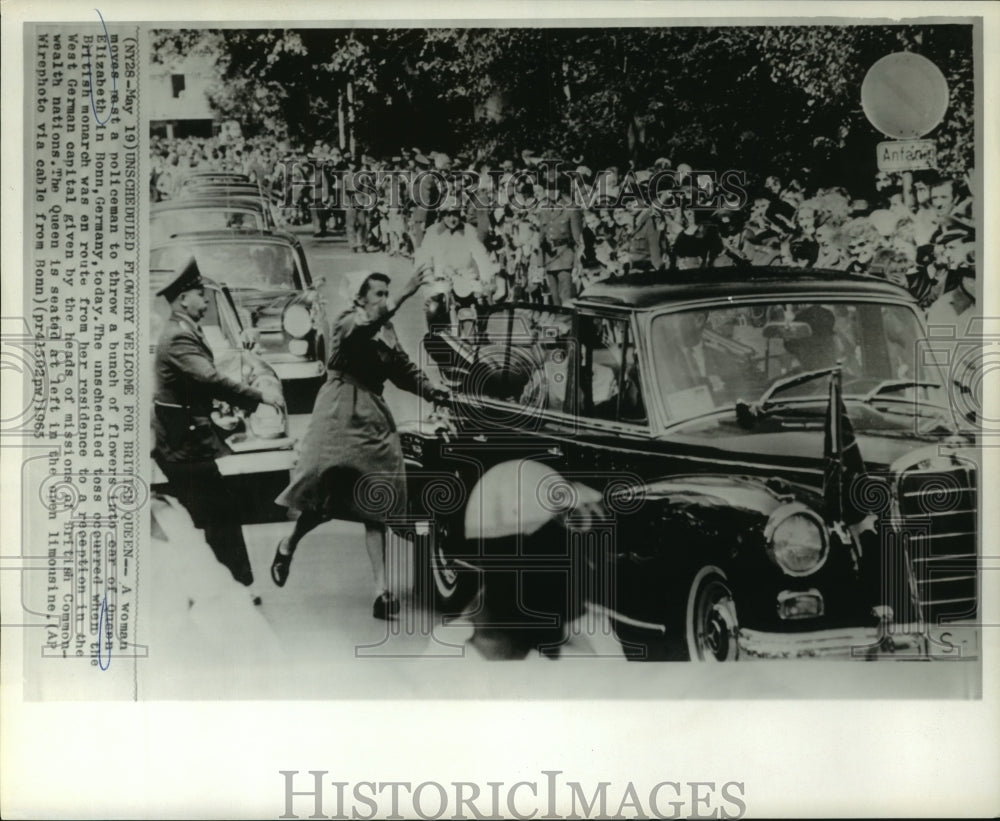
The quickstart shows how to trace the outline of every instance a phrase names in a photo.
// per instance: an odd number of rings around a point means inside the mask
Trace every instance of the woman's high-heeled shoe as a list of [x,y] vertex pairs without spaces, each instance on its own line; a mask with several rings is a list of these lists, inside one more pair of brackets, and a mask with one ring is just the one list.
[[288,579],[292,557],[291,553],[286,555],[281,552],[282,547],[286,546],[289,540],[285,538],[279,542],[270,570],[272,579],[278,587],[283,587]]
[[400,609],[399,601],[394,595],[385,590],[375,601],[373,607],[373,618],[386,620],[397,615]]

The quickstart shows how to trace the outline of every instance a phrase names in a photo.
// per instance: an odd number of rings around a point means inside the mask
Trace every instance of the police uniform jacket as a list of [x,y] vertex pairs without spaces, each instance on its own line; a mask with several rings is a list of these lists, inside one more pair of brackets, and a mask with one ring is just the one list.
[[648,266],[658,270],[663,266],[663,260],[660,245],[660,232],[657,227],[651,210],[647,209],[637,214],[631,231],[627,234],[625,251],[630,262],[636,268]]
[[539,213],[539,217],[543,254],[543,263],[546,271],[571,270],[575,264],[577,249],[582,246],[582,211],[567,197],[563,195],[557,199],[545,201]]
[[159,460],[170,463],[208,461],[230,452],[210,422],[214,399],[219,399],[252,412],[262,400],[260,392],[225,377],[216,370],[212,353],[200,329],[192,319],[176,311],[171,314],[157,345],[154,362],[155,382],[153,425],[155,440],[155,454]]

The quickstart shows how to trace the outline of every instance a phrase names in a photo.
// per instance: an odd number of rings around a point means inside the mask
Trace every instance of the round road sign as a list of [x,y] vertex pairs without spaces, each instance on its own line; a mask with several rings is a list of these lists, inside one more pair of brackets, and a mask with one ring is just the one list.
[[947,83],[940,69],[926,57],[910,52],[897,52],[879,59],[868,71],[862,84],[861,95],[862,107],[869,121],[886,136],[899,139],[915,139],[924,136],[939,124],[947,109],[949,94]]

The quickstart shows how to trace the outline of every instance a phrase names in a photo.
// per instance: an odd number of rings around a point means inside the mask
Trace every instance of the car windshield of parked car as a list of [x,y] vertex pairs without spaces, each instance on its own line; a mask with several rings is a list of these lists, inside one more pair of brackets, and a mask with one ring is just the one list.
[[[862,302],[775,302],[692,310],[660,315],[653,320],[651,333],[655,376],[670,425],[733,408],[738,401],[756,402],[784,378],[841,364],[844,399],[946,407],[944,374],[922,354],[924,334],[914,311],[903,305]],[[828,398],[829,378],[823,377],[776,389],[770,397],[771,402],[802,405]]]
[[263,215],[248,209],[221,208],[197,208],[173,209],[151,214],[150,220],[151,240],[154,244],[161,242],[175,235],[192,232],[234,229],[264,230]]
[[301,277],[292,247],[272,242],[255,242],[246,237],[235,241],[172,245],[153,249],[150,262],[151,268],[176,269],[193,255],[203,276],[233,288],[301,290]]

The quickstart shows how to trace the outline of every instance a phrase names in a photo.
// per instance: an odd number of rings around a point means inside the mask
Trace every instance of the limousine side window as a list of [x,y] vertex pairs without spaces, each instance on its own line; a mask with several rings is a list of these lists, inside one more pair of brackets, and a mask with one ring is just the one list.
[[576,344],[572,330],[572,315],[568,309],[556,309],[550,306],[518,306],[501,307],[478,318],[476,338],[472,341],[461,340],[449,333],[425,340],[424,346],[445,377],[458,392],[472,398],[512,402],[530,410],[572,411],[566,397],[572,397],[575,383]]
[[582,416],[629,424],[646,424],[647,417],[639,373],[635,343],[626,319],[593,316],[580,316],[579,336],[581,345],[581,359],[580,374],[581,398],[580,411]]

